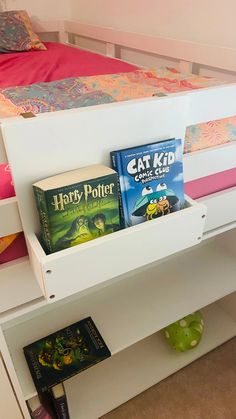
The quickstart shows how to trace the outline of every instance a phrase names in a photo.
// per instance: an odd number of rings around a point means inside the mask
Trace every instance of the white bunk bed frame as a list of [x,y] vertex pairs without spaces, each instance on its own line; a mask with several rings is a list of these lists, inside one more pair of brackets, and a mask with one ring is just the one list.
[[[194,201],[187,197],[188,208],[151,222],[142,224],[87,243],[46,256],[37,239],[38,226],[31,186],[34,181],[56,173],[99,162],[109,164],[109,152],[114,149],[150,142],[152,138],[184,137],[186,126],[235,115],[236,84],[232,84],[170,95],[43,114],[31,119],[16,117],[1,119],[0,162],[10,162],[17,196],[0,202],[0,237],[24,230],[30,256],[0,266],[1,313],[0,318],[0,351],[21,412],[25,418],[30,418],[24,401],[37,394],[23,356],[22,347],[89,314],[93,317],[113,355],[110,359],[66,381],[66,390],[72,419],[95,419],[181,368],[232,337],[236,335],[236,284],[234,272],[236,268],[236,212],[236,187]],[[33,23],[36,31],[57,33],[61,42],[75,41],[76,35],[105,42],[107,56],[115,56],[115,45],[180,60],[180,70],[191,71],[193,62],[236,73],[236,50],[125,32],[70,21],[58,22],[37,22]],[[168,324],[203,306],[206,320],[206,333],[201,345],[188,353],[176,354],[169,349],[159,331]],[[184,155],[184,180],[191,180],[236,167],[236,141],[228,144]],[[91,406],[91,393],[94,399]]]

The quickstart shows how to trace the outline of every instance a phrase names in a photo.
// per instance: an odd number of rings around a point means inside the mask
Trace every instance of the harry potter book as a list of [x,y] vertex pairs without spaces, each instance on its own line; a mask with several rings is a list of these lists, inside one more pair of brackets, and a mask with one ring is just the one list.
[[126,149],[114,151],[111,154],[113,168],[118,172],[120,188],[120,196],[122,227],[127,227],[138,224],[142,222],[154,219],[178,210],[184,207],[184,190],[181,139],[169,139],[166,140]]
[[118,190],[118,182],[117,173],[113,170],[102,165],[93,165],[67,172],[36,182],[33,186],[34,193],[40,221],[42,240],[42,244],[46,252],[50,253],[67,248],[110,233],[120,229]]
[[24,354],[35,385],[38,392],[44,392],[56,385],[88,368],[97,363],[111,356],[111,354],[101,335],[90,316],[80,321],[43,338],[23,348]]

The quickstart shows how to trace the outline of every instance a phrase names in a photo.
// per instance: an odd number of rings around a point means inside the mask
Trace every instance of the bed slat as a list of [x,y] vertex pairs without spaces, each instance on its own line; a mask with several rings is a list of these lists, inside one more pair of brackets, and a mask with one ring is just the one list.
[[124,47],[172,58],[200,64],[230,71],[236,71],[236,49],[232,48],[222,47],[214,45],[203,44],[187,41],[142,34],[127,32],[111,28],[86,24],[75,21],[66,20],[64,23],[64,27],[66,32],[85,37],[115,44]]

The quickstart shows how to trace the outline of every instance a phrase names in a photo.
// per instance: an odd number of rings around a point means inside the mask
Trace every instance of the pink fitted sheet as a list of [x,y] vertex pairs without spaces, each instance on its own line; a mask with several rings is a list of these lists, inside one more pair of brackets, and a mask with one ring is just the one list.
[[191,197],[191,198],[196,199],[208,195],[236,186],[236,168],[231,169],[211,175],[204,177],[185,183],[185,193]]
[[104,56],[57,43],[50,42],[46,42],[47,51],[37,51],[21,52],[5,54],[0,54],[0,87],[10,87],[24,85],[28,85],[39,82],[48,82],[62,79],[70,77],[87,76],[103,74],[110,74],[134,71],[137,67],[122,61]]

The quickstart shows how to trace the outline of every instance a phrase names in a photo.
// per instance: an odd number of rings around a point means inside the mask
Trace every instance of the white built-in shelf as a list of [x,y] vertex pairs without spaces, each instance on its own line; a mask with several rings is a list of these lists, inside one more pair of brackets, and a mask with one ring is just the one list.
[[2,313],[20,306],[36,299],[42,297],[42,292],[36,280],[30,267],[29,261],[27,257],[23,257],[25,258],[20,258],[11,262],[0,265],[0,313]]
[[206,210],[204,205],[196,203],[190,198],[186,196],[186,207],[180,211],[169,214],[164,217],[130,227],[116,232],[61,251],[46,255],[35,234],[26,234],[32,266],[39,283],[44,291],[46,298],[50,301],[56,301],[113,279],[116,277],[161,259],[197,244],[201,241],[204,227]]
[[30,397],[36,392],[23,355],[22,348],[26,345],[34,341],[81,319],[89,315],[93,318],[113,355],[145,338],[185,315],[209,304],[236,290],[235,276],[236,266],[236,260],[234,255],[223,248],[216,239],[183,252],[164,261],[122,276],[111,284],[95,292],[90,293],[82,297],[79,295],[72,298],[39,308],[34,312],[26,314],[3,325],[5,335],[19,378],[25,398]]
[[[236,323],[221,309],[215,304],[203,310],[203,314],[205,319],[205,332],[199,346],[192,350],[184,353],[177,353],[169,347],[164,337],[162,332],[155,334],[97,365],[66,381],[65,386],[70,412],[71,418],[76,419],[96,419],[111,410],[182,368],[231,338],[236,335]],[[121,321],[120,330],[124,326]]]

